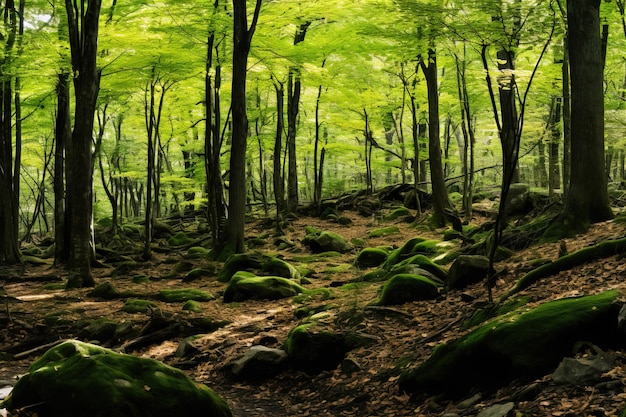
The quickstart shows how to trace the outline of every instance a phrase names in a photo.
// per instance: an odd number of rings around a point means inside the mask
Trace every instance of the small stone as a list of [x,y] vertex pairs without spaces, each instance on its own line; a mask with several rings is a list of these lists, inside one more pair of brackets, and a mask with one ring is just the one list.
[[477,417],[506,417],[510,415],[514,408],[514,403],[512,402],[502,404],[497,404],[487,408],[483,410],[479,413]]
[[260,379],[275,375],[282,371],[287,361],[287,356],[286,352],[280,349],[269,348],[261,345],[254,345],[242,357],[233,362],[231,371],[236,377],[248,379]]

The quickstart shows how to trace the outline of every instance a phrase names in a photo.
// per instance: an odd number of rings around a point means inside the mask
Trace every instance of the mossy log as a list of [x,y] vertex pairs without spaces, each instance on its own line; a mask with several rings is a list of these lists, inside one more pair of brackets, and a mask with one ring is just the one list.
[[615,240],[608,240],[593,246],[585,248],[571,254],[559,258],[553,262],[543,265],[529,272],[519,279],[513,288],[508,291],[501,297],[500,302],[501,303],[513,295],[527,288],[538,281],[543,278],[588,262],[626,252],[626,238]]
[[618,330],[617,317],[621,307],[621,293],[615,289],[597,295],[559,300],[545,303],[533,309],[522,308],[489,321],[461,338],[436,348],[430,358],[417,368],[405,371],[399,380],[400,390],[411,393],[444,394],[454,397],[468,395],[472,389],[481,390],[494,388],[507,384],[516,379],[527,380],[539,377],[555,369],[564,356],[572,355],[573,346],[580,340],[588,341],[604,348],[623,346],[625,336]]

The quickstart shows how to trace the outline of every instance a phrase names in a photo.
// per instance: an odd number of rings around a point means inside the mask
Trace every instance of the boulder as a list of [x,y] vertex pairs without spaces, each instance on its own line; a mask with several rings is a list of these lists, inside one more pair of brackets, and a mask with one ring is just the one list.
[[342,253],[347,253],[353,251],[353,246],[343,238],[343,237],[336,233],[328,231],[323,231],[317,235],[311,234],[306,235],[302,242],[303,244],[307,246],[315,253],[319,253],[331,251]]
[[375,303],[378,305],[396,305],[414,301],[432,300],[439,297],[441,286],[434,281],[426,277],[420,275],[406,274],[399,274],[394,276],[384,285],[379,300]]
[[238,271],[258,272],[270,275],[293,279],[300,279],[300,274],[297,269],[287,262],[279,258],[256,252],[248,252],[250,253],[235,254],[229,257],[225,263],[223,268],[218,274],[218,281],[223,282],[228,282]]
[[216,298],[208,292],[193,288],[184,288],[182,289],[169,289],[161,290],[158,295],[157,298],[162,301],[171,303],[184,302],[189,300],[200,301],[210,301]]
[[507,384],[516,379],[525,380],[533,379],[553,371],[562,359],[569,354],[576,343],[582,339],[602,347],[615,347],[623,344],[623,336],[617,329],[617,317],[621,306],[619,290],[611,290],[596,295],[550,301],[532,309],[524,307],[491,320],[455,341],[437,347],[429,358],[418,367],[402,372],[399,382],[402,391],[414,393],[446,394],[455,397],[466,396],[472,390],[492,389]]
[[380,266],[386,259],[388,255],[387,251],[381,248],[373,248],[365,248],[360,252],[355,261],[355,266],[364,268]]
[[435,277],[443,284],[447,279],[448,273],[440,266],[435,263],[429,258],[426,256],[421,254],[417,254],[396,264],[391,266],[389,270],[391,274],[395,274],[408,271],[411,269],[406,266],[416,266],[419,268],[427,271]]
[[310,374],[316,374],[325,370],[333,370],[340,365],[350,350],[363,346],[368,346],[378,341],[372,336],[354,332],[341,333],[326,329],[322,322],[314,321],[297,326],[291,330],[285,343],[285,350],[293,367],[304,371]]
[[270,348],[260,345],[255,345],[250,348],[242,357],[233,362],[231,371],[234,376],[239,378],[257,380],[273,376],[285,369],[288,357],[286,352],[280,349]]
[[485,280],[489,272],[489,258],[478,255],[460,255],[452,264],[448,271],[446,284],[448,289],[462,289],[472,284]]
[[256,299],[275,300],[290,297],[307,291],[302,286],[286,278],[273,276],[256,276],[253,274],[245,272],[237,272],[231,279],[224,293],[224,303],[243,301],[249,299]]
[[28,409],[28,414],[43,417],[111,417],[140,417],[199,416],[228,417],[232,414],[225,401],[204,385],[193,382],[181,371],[155,360],[122,354],[91,344],[70,340],[51,348],[29,368],[29,372],[18,381],[11,394],[0,406],[6,408],[10,413]]

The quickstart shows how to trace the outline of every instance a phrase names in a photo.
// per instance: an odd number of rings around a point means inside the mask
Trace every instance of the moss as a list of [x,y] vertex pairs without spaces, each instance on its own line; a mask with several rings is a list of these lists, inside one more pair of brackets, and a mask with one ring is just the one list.
[[417,368],[406,371],[400,377],[400,388],[407,392],[434,393],[444,393],[455,397],[467,395],[471,389],[490,389],[506,384],[515,379],[529,380],[552,371],[565,356],[570,355],[574,344],[583,339],[604,348],[614,347],[624,342],[617,326],[617,316],[621,306],[619,291],[613,290],[592,296],[564,299],[545,303],[533,309],[524,308],[513,311],[488,322],[462,337],[448,344],[439,346],[427,361]]
[[412,215],[410,211],[410,210],[405,207],[398,207],[384,217],[384,220],[388,221],[392,221],[396,220],[401,217],[410,216]]
[[187,273],[183,279],[183,282],[187,282],[197,280],[203,277],[207,277],[212,276],[215,272],[216,271],[210,269],[204,268],[195,268]]
[[429,278],[420,275],[408,274],[399,274],[394,276],[383,286],[379,300],[374,304],[379,305],[396,305],[414,301],[432,300],[439,297],[441,286]]
[[445,282],[447,278],[447,271],[439,265],[434,262],[426,256],[421,254],[417,254],[393,266],[390,270],[391,273],[397,273],[402,270],[408,265],[415,265],[424,270],[429,272],[442,281]]
[[305,292],[305,289],[296,283],[288,279],[282,277],[268,276],[255,276],[249,273],[245,274],[237,273],[232,277],[224,294],[224,302],[226,303],[243,301],[249,299],[260,299],[275,300],[290,297]]
[[65,284],[64,282],[60,282],[58,283],[49,283],[44,285],[43,288],[44,290],[57,291],[65,289]]
[[182,246],[190,244],[194,242],[194,240],[190,238],[183,232],[178,232],[168,240],[168,245],[176,247],[177,246]]
[[325,275],[326,274],[331,274],[343,273],[349,271],[354,266],[351,264],[343,263],[336,265],[330,266],[324,270]]
[[93,290],[88,293],[88,296],[101,298],[109,300],[119,298],[121,294],[115,287],[111,282],[105,282],[98,285]]
[[378,282],[387,280],[388,272],[382,269],[376,269],[376,270],[368,272],[361,277],[360,280],[366,282]]
[[235,254],[230,257],[225,263],[222,269],[218,274],[218,281],[223,282],[229,282],[232,276],[239,271],[256,270],[271,275],[280,276],[285,278],[296,279],[300,279],[300,274],[297,269],[287,262],[276,257],[256,252],[248,252],[250,253]]
[[335,251],[327,251],[312,255],[308,255],[294,256],[292,260],[296,262],[307,263],[311,263],[324,261],[325,259],[337,257],[341,257],[344,255]]
[[202,307],[200,303],[197,301],[193,300],[190,300],[186,301],[182,308],[184,311],[188,311],[195,312],[197,313],[202,311]]
[[368,236],[371,238],[374,238],[387,236],[400,233],[400,231],[399,227],[395,226],[388,226],[390,227],[385,227],[376,229],[369,232]]
[[342,335],[330,331],[326,331],[314,323],[308,323],[296,327],[291,330],[285,343],[285,349],[293,366],[298,369],[301,369],[310,374],[315,374],[325,370],[330,370],[334,369],[341,363],[347,352]]
[[132,278],[133,283],[138,284],[150,282],[150,277],[146,275],[134,275]]
[[199,246],[194,246],[190,248],[189,247],[186,257],[190,259],[199,259],[208,258],[209,254],[209,250],[203,247]]
[[321,230],[316,228],[312,226],[305,226],[305,235],[309,235],[318,236],[320,233],[321,235]]
[[317,235],[308,235],[301,241],[304,245],[309,247],[314,253],[319,253],[329,251],[334,251],[342,253],[347,253],[353,250],[353,246],[349,243],[343,237],[336,233],[328,231],[324,231]]
[[151,301],[138,299],[128,299],[125,303],[121,310],[128,313],[146,313],[149,309],[153,309],[157,307],[155,303]]
[[359,253],[354,262],[355,265],[360,268],[369,268],[375,266],[380,266],[386,261],[389,254],[386,250],[379,248],[365,248]]
[[49,417],[81,417],[85,416],[102,417],[133,417],[146,416],[153,417],[209,415],[219,417],[227,417],[232,415],[226,403],[205,385],[197,384],[190,380],[183,372],[155,360],[116,353],[95,345],[74,341],[67,341],[50,349],[29,368],[29,372],[18,381],[9,397],[5,400],[4,405],[11,412],[26,408],[33,414]]
[[184,302],[189,300],[200,301],[210,301],[216,299],[211,294],[205,291],[200,290],[193,288],[188,288],[182,289],[161,290],[158,295],[157,298],[162,301],[170,303]]
[[417,244],[425,241],[427,239],[417,237],[409,240],[403,244],[403,246],[391,252],[383,265],[383,269],[388,270],[395,264],[414,255],[415,255],[414,248]]
[[476,310],[470,319],[462,326],[466,329],[479,325],[492,318],[506,314],[525,305],[532,300],[528,297],[520,297],[503,304],[491,305],[487,307]]

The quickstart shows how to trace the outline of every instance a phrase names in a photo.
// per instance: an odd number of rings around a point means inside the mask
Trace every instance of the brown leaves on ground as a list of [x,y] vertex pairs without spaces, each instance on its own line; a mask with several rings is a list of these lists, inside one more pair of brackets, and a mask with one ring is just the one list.
[[[15,355],[32,349],[32,353],[16,360],[7,355],[0,356],[0,380],[9,380],[25,372],[30,363],[44,351],[36,349],[60,339],[78,337],[81,330],[93,319],[105,317],[120,323],[126,322],[139,329],[150,321],[151,315],[158,314],[180,322],[191,322],[193,318],[206,317],[231,323],[197,340],[198,353],[190,358],[176,358],[174,353],[185,334],[128,353],[156,358],[183,369],[193,378],[210,386],[228,401],[236,416],[473,416],[490,405],[514,401],[517,413],[536,416],[617,416],[626,406],[624,387],[626,376],[625,353],[617,352],[619,365],[607,375],[601,386],[580,388],[555,385],[548,376],[530,383],[514,384],[494,392],[482,393],[471,401],[452,402],[444,398],[410,397],[399,392],[397,383],[401,370],[423,362],[436,346],[463,334],[462,324],[487,300],[484,284],[477,284],[463,291],[470,298],[453,291],[443,300],[416,302],[390,308],[367,308],[376,299],[380,282],[343,289],[340,284],[360,277],[365,272],[351,266],[357,252],[308,264],[315,272],[307,288],[333,287],[331,300],[320,294],[304,300],[303,304],[313,306],[334,305],[328,324],[378,337],[376,345],[354,349],[348,355],[362,370],[348,374],[339,369],[312,376],[291,369],[263,382],[234,381],[223,369],[256,343],[280,348],[289,331],[299,323],[293,311],[302,305],[291,299],[223,304],[219,296],[226,287],[213,276],[182,284],[180,276],[172,275],[175,264],[184,254],[173,250],[137,267],[124,276],[111,277],[111,269],[105,268],[94,269],[97,282],[111,281],[119,291],[133,291],[153,296],[163,289],[195,287],[217,295],[217,300],[201,303],[201,313],[182,311],[182,304],[167,304],[154,299],[157,309],[145,314],[130,314],[121,311],[124,299],[104,300],[87,297],[89,289],[65,291],[44,288],[45,283],[62,281],[64,272],[47,266],[29,266],[23,271],[1,270],[7,294],[20,300],[7,303],[10,319],[1,305],[0,318],[5,325],[0,331],[0,351]],[[569,296],[596,293],[608,288],[624,286],[623,274],[626,267],[618,255],[573,269],[542,280],[522,293],[537,302]],[[354,221],[346,226],[313,218],[301,218],[293,221],[285,233],[297,246],[279,253],[285,260],[297,265],[297,258],[310,253],[301,243],[306,225],[336,232],[348,239],[364,239],[368,246],[399,246],[412,237],[440,238],[443,230],[424,232],[402,221],[394,223],[400,229],[397,234],[376,238],[368,237],[372,229],[389,225],[351,213],[343,213]],[[532,267],[536,258],[556,259],[560,245],[555,243],[535,246],[516,254],[496,268],[509,271],[500,277],[494,294],[496,298]],[[613,221],[592,226],[588,234],[564,241],[569,253],[602,240],[623,237],[626,229]],[[271,233],[258,221],[248,226],[248,236]],[[133,283],[132,276],[139,274],[151,276],[149,283]],[[278,251],[269,243],[262,251],[274,254]],[[206,266],[209,261],[193,260],[194,266]],[[218,269],[221,264],[210,263]]]

